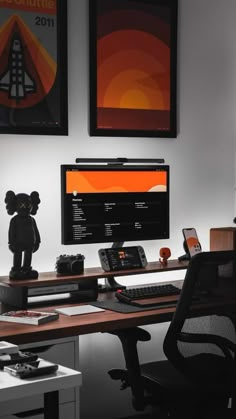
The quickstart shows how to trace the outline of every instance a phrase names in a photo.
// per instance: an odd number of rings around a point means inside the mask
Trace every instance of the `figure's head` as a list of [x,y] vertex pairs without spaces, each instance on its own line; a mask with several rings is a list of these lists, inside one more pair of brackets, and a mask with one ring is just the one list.
[[168,247],[164,247],[160,249],[159,253],[160,257],[164,259],[165,260],[167,260],[171,255],[171,251]]
[[23,193],[16,194],[12,191],[8,191],[5,198],[6,208],[9,215],[13,215],[15,212],[23,216],[30,215],[30,214],[34,215],[37,213],[38,207],[40,200],[38,192],[34,191],[30,195]]

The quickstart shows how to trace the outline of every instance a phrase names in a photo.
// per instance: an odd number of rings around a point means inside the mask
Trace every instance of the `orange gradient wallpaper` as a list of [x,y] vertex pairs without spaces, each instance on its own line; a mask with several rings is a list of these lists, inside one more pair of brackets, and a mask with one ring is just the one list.
[[121,0],[117,1],[103,0],[91,0],[91,24],[95,23],[96,31],[95,35],[96,53],[91,55],[96,58],[96,62],[91,62],[91,68],[93,75],[96,79],[94,83],[95,90],[95,98],[93,103],[96,108],[96,128],[104,131],[121,130],[138,130],[157,133],[167,136],[174,127],[175,98],[174,83],[175,73],[173,63],[173,51],[176,38],[173,43],[173,16],[177,2],[168,0]]
[[110,171],[105,177],[103,172],[95,171],[83,171],[79,172],[75,171],[68,171],[66,174],[66,193],[91,193],[138,192],[165,192],[167,189],[167,171],[148,172],[148,173],[137,171],[133,171],[128,173],[124,171]]

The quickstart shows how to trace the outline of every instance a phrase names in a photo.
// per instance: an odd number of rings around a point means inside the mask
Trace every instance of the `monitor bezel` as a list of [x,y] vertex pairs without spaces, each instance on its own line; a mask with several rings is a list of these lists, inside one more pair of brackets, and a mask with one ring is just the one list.
[[[102,243],[116,243],[115,239],[109,240],[107,237],[106,240],[86,241],[82,242],[72,241],[66,240],[65,235],[65,208],[64,201],[66,194],[66,171],[87,171],[103,171],[105,172],[114,171],[166,171],[167,175],[167,191],[165,192],[167,197],[167,216],[168,224],[166,230],[166,234],[158,235],[154,238],[144,238],[140,241],[163,240],[169,239],[170,233],[170,166],[166,164],[149,164],[151,165],[143,164],[99,164],[94,163],[92,164],[62,164],[61,167],[61,241],[63,245],[82,245]],[[136,239],[130,240],[124,240],[126,242],[131,243],[136,241]]]

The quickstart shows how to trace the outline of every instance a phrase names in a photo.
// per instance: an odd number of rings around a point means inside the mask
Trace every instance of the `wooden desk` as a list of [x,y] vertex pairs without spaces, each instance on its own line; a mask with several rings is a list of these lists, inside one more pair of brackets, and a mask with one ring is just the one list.
[[[79,361],[79,348],[80,338],[76,336],[90,334],[97,332],[110,332],[119,329],[159,323],[171,320],[176,307],[172,307],[132,313],[128,314],[113,312],[109,310],[100,313],[69,317],[60,315],[58,320],[39,326],[34,326],[19,324],[0,322],[0,333],[1,339],[21,345],[25,345],[25,349],[35,347],[36,351],[42,341],[42,345],[51,345],[51,341],[55,341],[55,346],[59,346],[56,342],[61,338],[66,340],[73,339],[79,339],[74,346],[78,349],[74,353],[74,358]],[[162,267],[157,261],[155,263],[148,265],[148,272],[160,272],[170,270],[182,269],[186,269],[187,263],[178,264],[172,261],[167,267]],[[89,274],[96,278],[98,274],[104,277],[104,272],[98,269],[95,274],[93,267],[90,271],[85,270],[85,275]],[[114,298],[114,293],[99,294],[99,300]],[[208,307],[195,306],[195,310],[200,310],[206,315],[209,308],[210,313],[212,308]],[[89,357],[89,368],[91,364],[92,374],[96,374],[96,380],[98,380],[99,373],[91,362]],[[69,417],[72,419],[77,419],[76,412],[74,415],[70,414],[64,415],[62,419],[66,419]],[[73,358],[71,347],[65,350],[66,354],[70,354],[70,359]],[[53,311],[55,306],[39,308],[44,310]],[[88,389],[88,401],[91,397],[91,389]],[[181,285],[183,281],[175,281],[175,285]],[[50,360],[63,365],[63,362],[55,361],[54,357]],[[126,275],[126,272],[118,272],[119,276]],[[88,338],[85,336],[81,338],[81,343]],[[145,273],[143,269],[138,271],[138,274]],[[236,308],[236,300],[231,302]],[[46,280],[46,278],[40,276],[40,280]],[[89,344],[93,337],[89,336]],[[41,356],[47,359],[43,352]],[[93,351],[93,346],[90,344],[91,350]],[[88,368],[87,358],[85,364]],[[96,414],[90,416],[95,418]],[[103,378],[100,375],[101,383]],[[131,274],[135,274],[135,269]],[[82,355],[84,347],[82,346]],[[37,281],[33,282],[38,285]],[[114,276],[114,272],[110,275]],[[82,356],[82,364],[84,360]],[[75,368],[79,369],[79,365]],[[106,404],[106,398],[104,404]]]
[[[20,345],[21,344],[45,341],[53,339],[64,338],[99,332],[108,332],[113,330],[157,323],[165,322],[170,320],[175,310],[175,307],[171,307],[131,313],[120,313],[107,310],[100,313],[93,313],[70,317],[68,316],[60,315],[58,320],[43,325],[37,326],[15,323],[0,322],[0,335],[1,339]],[[92,278],[97,279],[106,275],[117,276],[131,275],[154,272],[172,271],[187,268],[189,262],[180,262],[173,260],[168,262],[168,266],[164,266],[157,262],[150,262],[146,268],[124,271],[120,271],[104,273],[100,268],[89,268],[81,275],[69,277],[56,277],[56,281],[67,281],[85,278]],[[25,285],[30,286],[36,286],[55,281],[55,273],[47,274],[46,273],[39,276],[39,280],[15,281],[14,287]],[[193,310],[201,310],[204,314],[212,311],[211,305],[195,306]],[[98,299],[110,299],[114,298],[114,293],[110,292],[105,294],[100,294]],[[46,311],[54,311],[55,306],[45,307],[40,306],[39,310]],[[1,282],[3,281],[7,286],[11,286],[11,281],[6,277],[0,277]],[[175,281],[174,284],[181,287],[183,281]],[[235,305],[236,303],[235,299],[229,302],[227,298],[227,303]],[[67,306],[71,304],[63,304]]]
[[[126,328],[157,323],[165,322],[170,320],[175,310],[175,306],[170,308],[163,308],[126,314],[115,312],[109,310],[99,313],[93,313],[70,317],[68,316],[60,315],[58,320],[43,325],[37,326],[15,323],[0,322],[0,332],[1,340],[5,340],[17,344],[21,344],[68,337],[98,332],[108,332],[117,329]],[[199,312],[199,309],[203,314],[212,313],[212,304],[199,304],[194,307],[193,314],[195,310]],[[104,294],[100,295],[99,298],[114,298],[113,293],[109,293],[104,296]],[[236,302],[235,298],[227,300],[227,304],[235,306]],[[55,310],[55,306],[51,307],[44,307],[43,310],[51,311]],[[176,281],[175,285],[181,285],[183,281]],[[222,302],[218,304],[219,309],[226,302]],[[215,308],[216,303],[213,304]]]
[[[69,317],[60,315],[59,320],[48,323],[44,325],[38,326],[0,322],[0,338],[16,344],[22,344],[81,335],[90,333],[111,331],[117,329],[162,322],[170,320],[175,308],[170,309],[163,309],[139,312],[128,314],[117,313],[109,310],[99,313],[80,316]],[[38,280],[20,280],[14,281],[10,280],[8,276],[1,276],[0,281],[6,287],[13,288],[26,287],[35,287],[55,284],[86,279],[92,280],[107,277],[117,277],[153,273],[160,273],[168,271],[185,270],[188,265],[187,261],[180,262],[177,260],[169,260],[166,266],[157,261],[151,262],[144,268],[126,270],[109,272],[105,272],[99,267],[85,269],[83,274],[70,276],[57,276],[55,272],[40,273]],[[99,295],[99,298],[104,299],[114,298],[113,292]],[[50,307],[39,307],[40,310],[54,311],[55,305]],[[67,306],[71,304],[63,303]]]
[[[169,309],[164,309],[145,311],[127,314],[115,312],[109,310],[99,313],[93,313],[70,317],[68,316],[60,315],[58,320],[43,325],[37,326],[15,323],[0,322],[0,332],[1,340],[5,340],[12,343],[21,344],[61,338],[99,332],[106,332],[121,328],[125,328],[162,322],[170,320],[175,308],[167,308]],[[41,310],[53,311],[55,306],[51,307],[40,307]]]

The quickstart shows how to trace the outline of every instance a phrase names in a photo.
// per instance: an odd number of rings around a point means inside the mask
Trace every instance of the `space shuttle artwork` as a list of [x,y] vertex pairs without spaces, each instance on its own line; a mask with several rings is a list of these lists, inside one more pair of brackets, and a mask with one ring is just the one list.
[[67,0],[0,0],[0,133],[33,134],[68,135],[67,78]]
[[29,73],[25,65],[24,54],[24,50],[21,38],[17,32],[15,32],[12,37],[11,43],[9,51],[7,68],[5,70],[3,74],[0,74],[0,91],[8,92],[9,99],[14,99],[18,102],[26,97],[28,94],[36,92],[36,82]]

